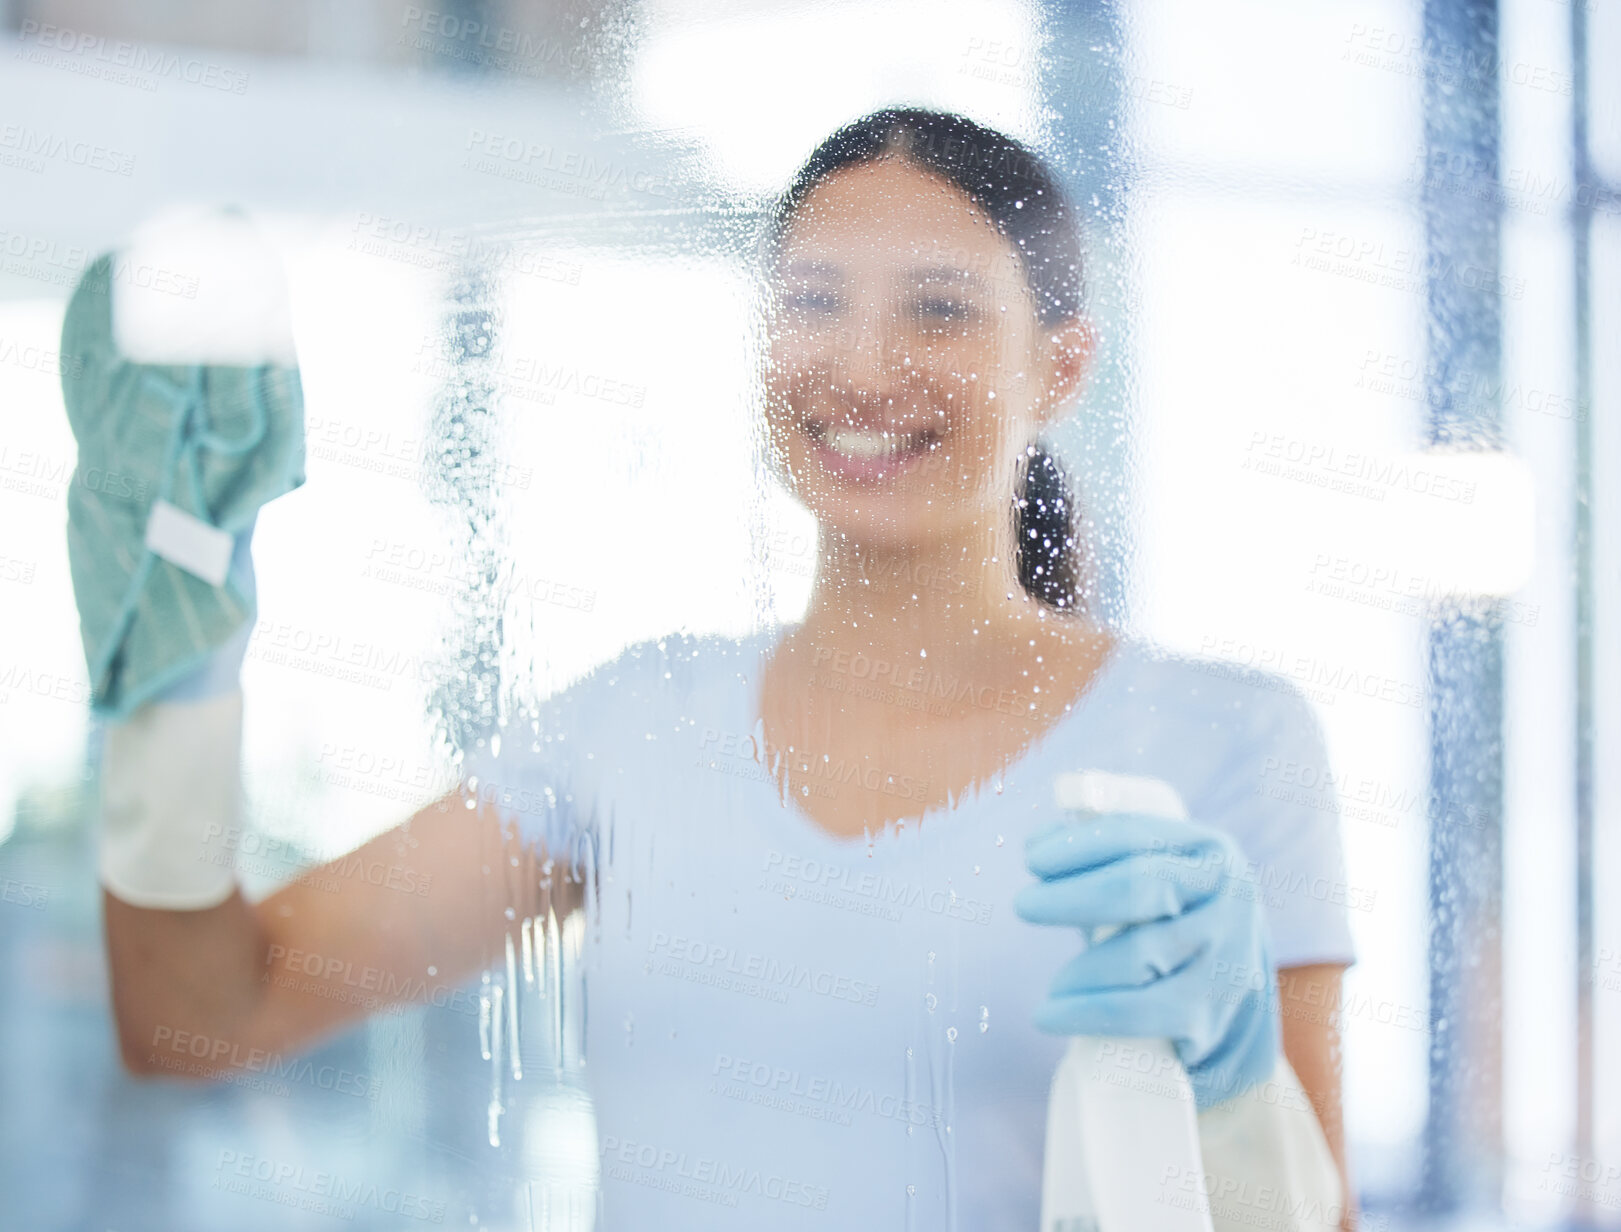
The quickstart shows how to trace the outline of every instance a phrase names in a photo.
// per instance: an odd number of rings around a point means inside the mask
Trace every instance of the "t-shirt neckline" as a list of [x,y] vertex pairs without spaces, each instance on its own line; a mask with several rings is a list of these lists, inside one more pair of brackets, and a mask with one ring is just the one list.
[[[1132,652],[1131,640],[1116,634],[1087,687],[1071,705],[1070,709],[1000,772],[1002,789],[1057,747],[1057,737],[1094,710],[1099,696],[1120,675],[1123,660]],[[881,830],[846,836],[832,833],[803,811],[791,795],[783,793],[766,766],[767,774],[760,780],[762,788],[777,802],[793,828],[826,847],[847,852],[865,846],[870,856],[876,843],[892,838],[898,827],[890,822]],[[764,756],[763,721],[761,702],[764,664],[802,622],[786,622],[765,628],[751,638],[758,648],[754,661],[758,669],[743,682],[744,729],[750,732],[755,748]],[[948,816],[960,817],[966,808],[998,793],[987,780],[949,806],[932,806],[907,828],[919,833],[930,821],[937,825]]]

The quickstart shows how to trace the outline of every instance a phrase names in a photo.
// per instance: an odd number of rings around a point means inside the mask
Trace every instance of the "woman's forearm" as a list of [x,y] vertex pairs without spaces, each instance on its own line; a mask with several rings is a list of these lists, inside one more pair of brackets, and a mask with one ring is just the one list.
[[150,910],[131,905],[104,891],[104,920],[113,1006],[123,1061],[132,1072],[202,1077],[231,1067],[231,1058],[255,1047],[254,1027],[269,984],[260,982],[267,942],[255,910],[238,892],[216,907],[191,911]]
[[[453,793],[349,854],[305,873],[255,905],[237,892],[216,907],[188,911],[150,910],[105,894],[107,954],[121,1053],[132,1072],[208,1078],[236,1068],[251,1068],[278,1053],[295,1051],[388,1005],[411,1001],[443,1001],[471,974],[503,951],[506,932],[545,907],[536,851],[524,845],[485,808],[469,809],[460,793]],[[555,906],[561,916],[571,907],[573,886],[556,886]]]
[[1344,1210],[1340,1226],[1346,1232],[1356,1227],[1356,1198],[1349,1171],[1343,1121],[1342,1090],[1342,1053],[1339,1026],[1340,1003],[1344,966],[1321,964],[1282,969],[1278,972],[1282,1043],[1286,1055],[1312,1105],[1327,1144],[1335,1161],[1345,1193]]

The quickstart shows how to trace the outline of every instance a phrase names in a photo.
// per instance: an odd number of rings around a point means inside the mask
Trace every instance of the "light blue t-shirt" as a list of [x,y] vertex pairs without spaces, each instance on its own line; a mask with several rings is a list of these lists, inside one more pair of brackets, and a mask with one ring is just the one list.
[[[1038,1222],[1046,1098],[1064,1043],[1029,1023],[1058,969],[1080,949],[1073,931],[1024,923],[1012,910],[1014,894],[1033,879],[1022,861],[1026,835],[1056,818],[1051,780],[1064,770],[1093,769],[1161,777],[1180,791],[1192,817],[1231,832],[1257,871],[1276,966],[1353,960],[1338,817],[1323,801],[1272,790],[1289,765],[1327,774],[1322,735],[1310,708],[1292,687],[1274,678],[1119,643],[1077,706],[978,795],[872,838],[835,838],[783,799],[754,754],[760,668],[782,633],[774,629],[743,640],[673,637],[635,647],[545,703],[538,732],[512,724],[499,752],[468,757],[476,790],[592,879],[582,960],[587,994],[584,1071],[596,1112],[605,1229],[1032,1229]],[[827,765],[811,789],[835,793],[856,768]],[[887,789],[910,794],[921,786],[896,780]]]

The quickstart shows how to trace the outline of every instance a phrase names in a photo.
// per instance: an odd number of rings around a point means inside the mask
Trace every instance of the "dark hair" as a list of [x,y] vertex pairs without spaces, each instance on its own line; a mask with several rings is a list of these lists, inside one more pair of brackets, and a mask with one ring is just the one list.
[[[871,113],[837,130],[813,151],[777,202],[770,226],[771,240],[778,241],[807,196],[828,177],[845,168],[896,156],[958,189],[970,198],[1014,246],[1041,325],[1056,325],[1078,317],[1085,299],[1081,245],[1070,202],[1054,173],[1038,155],[1008,136],[959,115],[914,108],[892,108]],[[1023,588],[1035,598],[1054,607],[1072,611],[1080,603],[1082,583],[1075,504],[1064,472],[1045,445],[1035,442],[1021,467],[1013,507],[1018,577]]]

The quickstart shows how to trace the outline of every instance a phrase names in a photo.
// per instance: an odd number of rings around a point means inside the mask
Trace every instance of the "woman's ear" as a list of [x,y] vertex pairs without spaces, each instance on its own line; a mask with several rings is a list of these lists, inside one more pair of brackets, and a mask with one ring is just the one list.
[[1067,412],[1085,387],[1091,371],[1096,345],[1095,331],[1089,319],[1082,315],[1065,322],[1041,327],[1044,353],[1042,394],[1035,409],[1042,425],[1050,425]]

